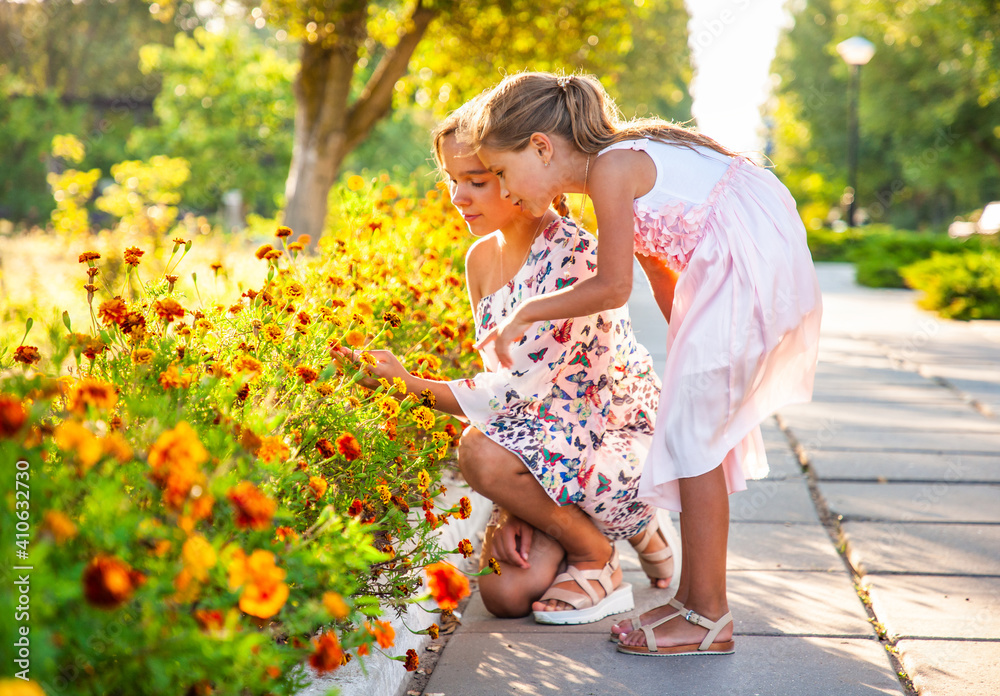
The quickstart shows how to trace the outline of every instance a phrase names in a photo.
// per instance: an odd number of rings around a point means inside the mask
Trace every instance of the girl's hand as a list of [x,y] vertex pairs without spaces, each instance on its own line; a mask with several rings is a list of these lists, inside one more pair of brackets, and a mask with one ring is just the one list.
[[490,549],[497,560],[526,569],[530,568],[529,557],[533,537],[534,527],[519,518],[508,514],[493,536],[493,542]]
[[511,355],[511,349],[513,345],[524,337],[531,323],[519,319],[516,311],[513,315],[500,324],[482,340],[473,347],[477,350],[481,350],[492,341],[499,363],[506,368],[510,368],[513,364],[513,359]]
[[391,351],[383,350],[377,350],[365,351],[376,361],[374,366],[360,360],[361,352],[338,346],[333,352],[354,364],[356,369],[359,365],[369,377],[362,378],[359,383],[366,388],[375,389],[379,387],[378,379],[382,378],[391,381],[396,377],[406,380],[410,375],[403,365]]

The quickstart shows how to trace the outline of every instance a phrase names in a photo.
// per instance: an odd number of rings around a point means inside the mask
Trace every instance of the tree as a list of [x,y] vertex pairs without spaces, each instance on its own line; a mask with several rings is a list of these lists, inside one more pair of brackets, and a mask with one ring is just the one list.
[[871,63],[862,69],[860,115],[859,188],[863,204],[874,216],[907,226],[947,222],[953,214],[968,211],[1000,195],[1000,56],[996,48],[1000,35],[1000,5],[995,0],[949,3],[915,0],[894,3],[887,0],[808,0],[795,12],[795,25],[782,36],[773,68],[780,80],[774,101],[775,143],[774,161],[799,201],[835,201],[844,187],[846,151],[847,67],[836,53],[836,44],[853,35],[862,34],[877,46]]
[[[346,155],[356,148],[395,105],[412,96],[420,106],[449,110],[498,79],[501,72],[529,68],[573,71],[577,67],[598,73],[610,85],[625,83],[637,95],[639,85],[629,81],[629,59],[661,67],[642,101],[648,105],[673,104],[681,110],[688,95],[681,85],[689,74],[686,41],[655,42],[648,31],[632,31],[654,20],[676,35],[688,19],[681,0],[570,0],[566,2],[513,0],[492,3],[451,0],[413,0],[407,2],[356,0],[264,0],[262,16],[300,43],[300,65],[293,84],[296,105],[294,145],[286,187],[285,224],[318,239],[327,213],[327,197]],[[172,6],[161,2],[159,6],[171,12]]]

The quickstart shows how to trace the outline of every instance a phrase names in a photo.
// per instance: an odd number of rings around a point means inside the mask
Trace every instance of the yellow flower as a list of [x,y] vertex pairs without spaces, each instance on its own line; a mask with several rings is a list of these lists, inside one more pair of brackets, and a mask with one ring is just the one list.
[[364,187],[365,183],[364,179],[358,175],[353,175],[348,178],[347,183],[349,190],[354,191],[358,191]]
[[433,411],[424,406],[417,406],[412,412],[414,420],[419,426],[425,429],[429,429],[432,428],[435,422],[435,417]]
[[382,192],[382,196],[383,200],[390,200],[398,197],[399,195],[398,191],[396,187],[390,184],[385,187]]
[[321,477],[315,476],[311,476],[309,480],[309,484],[317,499],[323,498],[328,488],[328,484],[326,480]]
[[194,578],[199,581],[204,582],[208,576],[208,570],[216,565],[217,555],[211,544],[202,535],[193,535],[187,539],[182,547],[181,555],[186,567]]
[[233,370],[237,372],[250,372],[258,374],[263,371],[263,367],[259,360],[245,354],[236,357],[233,361],[232,366]]
[[366,343],[366,337],[364,333],[356,330],[352,330],[345,336],[344,341],[347,345],[353,348],[360,348]]
[[203,476],[199,471],[199,466],[208,460],[208,452],[201,443],[192,427],[182,420],[174,429],[162,433],[150,449],[147,458],[152,470],[150,475],[153,481],[165,489],[164,500],[168,506],[177,509],[181,507],[195,484],[202,480]]
[[132,352],[132,359],[135,364],[147,364],[151,362],[155,354],[153,350],[141,348]]
[[55,444],[64,452],[74,452],[83,472],[85,472],[99,460],[103,453],[103,449],[101,441],[81,424],[74,421],[65,421],[56,427],[54,435]]
[[387,486],[383,485],[378,485],[376,489],[384,505],[388,505],[391,499],[391,491]]
[[263,327],[261,332],[265,339],[273,343],[275,343],[279,341],[283,334],[282,329],[277,325],[273,323],[268,323]]
[[400,409],[399,402],[394,398],[389,397],[383,400],[380,405],[383,416],[387,418],[393,418],[397,416]]
[[422,492],[426,491],[430,485],[430,477],[426,470],[422,470],[418,474],[418,489]]
[[297,298],[302,297],[305,293],[305,288],[301,284],[296,281],[292,281],[285,289],[285,294],[292,298]]
[[41,687],[35,681],[24,681],[20,679],[10,678],[0,679],[0,696],[47,696]]

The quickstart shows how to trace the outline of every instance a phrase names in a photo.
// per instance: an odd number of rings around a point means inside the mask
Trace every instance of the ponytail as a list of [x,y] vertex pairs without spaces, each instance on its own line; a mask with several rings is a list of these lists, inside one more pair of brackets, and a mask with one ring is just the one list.
[[569,217],[570,213],[567,196],[563,193],[556,196],[551,203],[551,207],[562,217]]

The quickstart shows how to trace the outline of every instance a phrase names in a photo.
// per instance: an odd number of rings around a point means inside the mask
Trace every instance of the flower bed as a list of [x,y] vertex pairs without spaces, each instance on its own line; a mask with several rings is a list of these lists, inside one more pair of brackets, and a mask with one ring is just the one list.
[[[468,307],[461,286],[466,233],[437,190],[420,199],[404,198],[393,187],[372,191],[366,186],[342,202],[347,223],[313,261],[287,228],[255,254],[268,269],[266,282],[223,304],[204,304],[195,284],[178,279],[191,240],[175,239],[163,278],[144,278],[143,249],[125,249],[122,283],[102,288],[102,257],[82,249],[80,281],[90,308],[90,327],[51,326],[46,353],[25,342],[0,359],[0,451],[5,462],[26,462],[27,505],[19,505],[10,468],[2,542],[8,549],[21,542],[30,571],[30,676],[46,695],[131,694],[140,683],[144,694],[294,694],[309,678],[297,666],[306,661],[322,673],[393,643],[392,630],[380,614],[409,606],[424,582],[424,569],[455,549],[440,549],[435,528],[469,514],[468,503],[443,507],[440,479],[461,426],[432,412],[428,395],[404,395],[391,383],[371,392],[356,385],[359,376],[330,358],[337,345],[390,347],[403,355],[410,369],[429,377],[463,376],[474,370]],[[4,621],[0,639],[11,646],[20,626]],[[21,511],[30,536],[15,539],[15,523]],[[0,598],[15,600],[13,583],[3,583]]]

